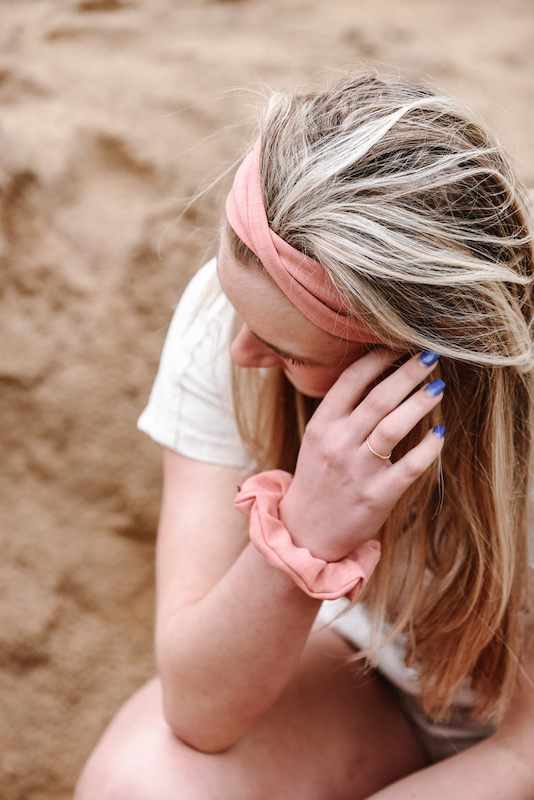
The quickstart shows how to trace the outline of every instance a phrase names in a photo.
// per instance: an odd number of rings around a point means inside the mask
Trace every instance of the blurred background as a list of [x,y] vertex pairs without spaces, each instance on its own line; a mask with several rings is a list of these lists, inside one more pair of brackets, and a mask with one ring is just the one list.
[[199,0],[0,0],[0,437],[2,476],[0,487],[0,794],[4,800],[67,800],[86,757],[115,710],[152,672],[153,556],[160,487],[160,449],[135,429],[149,392],[172,311],[188,278],[212,254],[228,178],[184,212],[188,198],[231,166],[242,153],[264,87],[293,88],[322,80],[324,75],[364,66],[402,70],[408,77],[430,79],[474,104],[496,131],[525,182],[534,187],[534,7],[529,0]]

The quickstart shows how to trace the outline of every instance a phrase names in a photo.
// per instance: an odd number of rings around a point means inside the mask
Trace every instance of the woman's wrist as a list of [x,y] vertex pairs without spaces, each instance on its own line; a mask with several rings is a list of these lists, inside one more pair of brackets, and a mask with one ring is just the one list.
[[280,500],[279,509],[280,520],[289,532],[292,540],[297,547],[306,547],[313,556],[329,562],[335,562],[347,557],[355,549],[353,544],[336,541],[333,535],[335,531],[329,530],[328,535],[315,531],[310,527],[303,531],[302,517],[293,505],[291,495],[286,493]]
[[255,475],[244,483],[235,502],[236,507],[250,517],[250,537],[253,544],[270,564],[289,575],[306,594],[317,599],[334,599],[345,596],[354,602],[361,592],[380,558],[380,544],[373,540],[366,542],[342,559],[330,562],[314,556],[308,548],[296,545],[280,517],[279,508],[281,500],[291,484],[292,475],[279,469]]

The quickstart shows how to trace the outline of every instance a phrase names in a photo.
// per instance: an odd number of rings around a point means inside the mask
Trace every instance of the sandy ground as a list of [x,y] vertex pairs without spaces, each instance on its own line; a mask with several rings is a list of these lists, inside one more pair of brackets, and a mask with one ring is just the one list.
[[180,217],[186,198],[238,157],[262,86],[291,87],[314,78],[325,68],[343,69],[362,60],[373,65],[400,66],[414,76],[427,75],[478,106],[513,155],[522,178],[533,186],[534,12],[531,0],[288,0],[242,0],[238,2],[159,0],[5,0],[0,1],[0,242],[2,309],[0,320],[1,531],[0,596],[0,794],[3,800],[63,800],[70,797],[77,773],[114,710],[152,673],[153,555],[160,486],[159,448],[136,431],[135,422],[147,397],[170,315],[186,281],[213,248],[211,236],[222,207],[225,183]]

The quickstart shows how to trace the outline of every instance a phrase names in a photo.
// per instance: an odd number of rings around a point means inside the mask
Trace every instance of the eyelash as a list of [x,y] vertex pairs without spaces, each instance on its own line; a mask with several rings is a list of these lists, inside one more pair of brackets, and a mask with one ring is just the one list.
[[304,366],[304,362],[300,360],[293,357],[287,356],[282,356],[282,358],[290,364],[294,366]]

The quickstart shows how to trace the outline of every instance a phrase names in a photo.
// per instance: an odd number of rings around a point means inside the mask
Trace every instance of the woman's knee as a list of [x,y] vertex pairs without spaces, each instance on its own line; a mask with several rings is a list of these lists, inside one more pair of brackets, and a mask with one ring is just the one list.
[[132,760],[96,758],[92,757],[86,765],[77,783],[74,795],[74,800],[112,800],[139,800],[150,797],[150,787],[147,787],[139,772],[138,766]]
[[164,721],[160,684],[156,680],[147,685],[124,706],[107,730],[80,778],[75,800],[145,800],[150,796],[162,800],[238,800],[303,797],[312,800],[366,797],[381,787],[422,766],[422,757],[406,721],[389,693],[373,677],[360,675],[346,660],[348,648],[334,633],[322,632],[312,638],[292,679],[278,700],[236,746],[219,755],[207,755],[194,750],[175,738]]
[[[146,800],[153,797],[159,800],[206,800],[216,795],[211,794],[199,763],[199,754],[177,740],[168,732],[168,738],[156,735],[151,730],[145,733],[137,731],[132,736],[124,738],[119,744],[107,742],[105,736],[87,763],[79,779],[73,800]],[[216,755],[204,758],[217,759]]]
[[160,693],[157,681],[152,681],[131,698],[112,721],[88,761],[77,783],[74,800],[146,800],[149,796],[162,800],[204,800],[213,796],[203,783],[206,770],[202,770],[202,760],[206,758],[175,738],[165,723],[160,707]]

